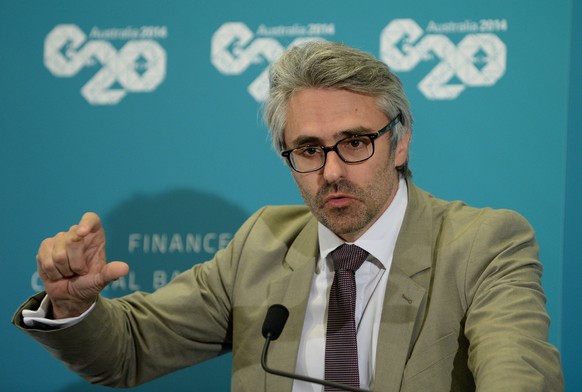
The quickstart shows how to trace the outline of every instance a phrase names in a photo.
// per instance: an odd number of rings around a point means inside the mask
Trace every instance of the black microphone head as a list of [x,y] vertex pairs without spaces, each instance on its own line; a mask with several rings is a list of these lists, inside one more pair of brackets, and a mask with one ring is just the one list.
[[289,315],[288,309],[284,306],[280,304],[275,304],[270,306],[267,312],[263,325],[262,330],[262,334],[264,338],[270,337],[271,340],[276,340],[280,335],[285,325]]

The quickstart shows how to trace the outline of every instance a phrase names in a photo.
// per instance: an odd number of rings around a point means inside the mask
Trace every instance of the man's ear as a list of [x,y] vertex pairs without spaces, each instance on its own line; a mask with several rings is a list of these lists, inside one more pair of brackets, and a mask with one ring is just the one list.
[[411,137],[411,131],[407,131],[402,137],[399,141],[395,152],[394,163],[396,167],[403,165],[407,161],[409,153],[409,148]]

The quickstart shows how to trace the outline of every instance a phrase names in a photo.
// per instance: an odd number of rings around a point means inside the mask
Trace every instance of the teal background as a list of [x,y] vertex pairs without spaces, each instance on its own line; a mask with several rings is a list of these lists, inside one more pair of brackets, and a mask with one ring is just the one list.
[[[411,155],[411,166],[416,184],[444,199],[461,199],[472,205],[514,209],[524,215],[535,228],[540,243],[548,310],[552,319],[550,339],[562,352],[567,391],[582,391],[579,354],[582,350],[580,292],[582,162],[580,157],[582,116],[582,5],[580,0],[492,1],[419,0],[406,3],[390,1],[333,2],[329,1],[257,2],[250,4],[231,0],[217,2],[163,1],[0,1],[0,239],[0,319],[1,365],[0,389],[8,391],[89,391],[106,389],[86,384],[8,322],[17,306],[38,289],[34,257],[41,240],[76,223],[84,211],[99,212],[108,231],[108,257],[130,262],[133,276],[106,291],[113,297],[136,289],[153,290],[156,270],[170,275],[211,257],[215,233],[232,234],[244,219],[262,205],[302,203],[288,170],[271,148],[260,114],[260,105],[246,90],[270,62],[262,55],[238,74],[224,75],[211,63],[211,42],[216,31],[226,22],[243,22],[254,34],[260,25],[273,26],[317,23],[334,24],[334,33],[323,38],[340,41],[380,56],[380,33],[391,20],[410,18],[423,28],[431,21],[506,20],[507,30],[494,32],[508,49],[505,74],[489,87],[468,87],[454,100],[428,100],[416,86],[441,60],[429,56],[410,71],[398,72],[408,92],[416,120]],[[72,77],[56,77],[43,64],[45,38],[56,25],[73,23],[88,35],[93,27],[166,26],[168,37],[155,40],[167,55],[165,80],[152,92],[130,92],[116,105],[91,105],[79,91],[103,67],[98,63],[85,66]],[[228,391],[230,383],[229,355],[136,388],[144,392],[166,388]],[[209,246],[196,252],[128,250],[128,238],[131,233],[177,235],[180,239],[193,232],[211,239]],[[468,33],[441,33],[457,45]],[[271,38],[286,47],[297,36],[281,36]],[[119,52],[127,40],[106,40]],[[238,47],[243,53],[252,43]]]

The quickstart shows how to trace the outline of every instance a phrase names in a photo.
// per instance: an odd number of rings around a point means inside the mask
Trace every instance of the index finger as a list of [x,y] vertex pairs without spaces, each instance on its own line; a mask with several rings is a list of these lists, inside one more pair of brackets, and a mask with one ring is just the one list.
[[100,218],[97,214],[92,212],[89,212],[84,214],[82,218],[77,227],[76,234],[80,237],[84,237],[90,233],[94,233],[100,230],[102,226]]

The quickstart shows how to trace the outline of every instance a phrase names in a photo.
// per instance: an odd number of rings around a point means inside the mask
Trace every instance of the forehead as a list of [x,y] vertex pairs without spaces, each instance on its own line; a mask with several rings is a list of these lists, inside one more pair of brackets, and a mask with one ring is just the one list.
[[387,118],[379,108],[375,97],[346,90],[334,89],[317,89],[313,88],[296,92],[289,100],[287,111],[287,124],[285,130],[285,140],[288,145],[299,138],[306,137],[324,140],[334,140],[341,136],[343,132],[354,130],[376,130],[385,125]]

